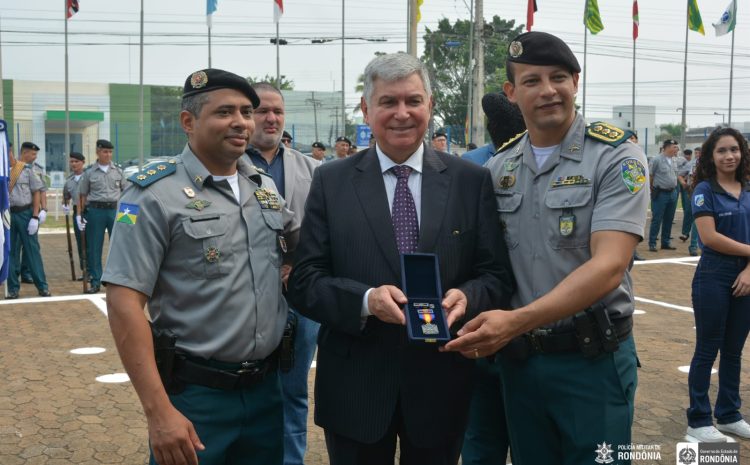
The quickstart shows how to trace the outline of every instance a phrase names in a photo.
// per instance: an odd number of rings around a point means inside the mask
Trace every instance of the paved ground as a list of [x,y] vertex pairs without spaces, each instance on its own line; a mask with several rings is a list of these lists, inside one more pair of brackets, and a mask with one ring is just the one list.
[[[41,235],[46,272],[55,298],[0,302],[0,465],[95,465],[108,463],[143,464],[147,462],[147,431],[140,406],[130,383],[103,383],[96,380],[99,376],[123,372],[107,327],[103,296],[82,296],[80,282],[71,282],[64,234]],[[635,317],[635,333],[641,362],[633,438],[634,444],[660,445],[661,459],[633,463],[675,464],[675,446],[684,434],[686,423],[684,413],[687,401],[686,382],[688,376],[677,367],[689,365],[692,354],[694,335],[689,287],[696,265],[687,255],[687,246],[675,240],[678,251],[651,253],[642,243],[639,253],[650,261],[636,265],[633,273],[638,299],[637,308],[646,312]],[[328,463],[321,430],[310,421],[307,465]],[[750,400],[750,362],[746,356],[743,368],[741,396]],[[101,354],[73,355],[70,350],[84,347],[97,347],[105,349]],[[742,444],[742,462],[750,463],[750,440]],[[34,285],[23,285],[21,297],[36,297]],[[60,302],[59,296],[70,296]]]

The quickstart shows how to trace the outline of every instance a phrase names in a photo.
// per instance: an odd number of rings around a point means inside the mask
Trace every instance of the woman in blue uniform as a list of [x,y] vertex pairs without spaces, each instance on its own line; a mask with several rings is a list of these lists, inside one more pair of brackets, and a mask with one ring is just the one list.
[[[696,224],[703,250],[692,284],[692,296],[696,328],[696,346],[688,378],[690,405],[687,411],[688,424],[686,440],[693,442],[726,442],[728,438],[723,432],[750,439],[750,427],[739,412],[741,402],[739,390],[742,351],[750,326],[750,234],[750,156],[747,143],[741,133],[731,128],[719,128],[712,133],[702,147],[702,156],[697,160],[692,201]],[[711,369],[719,350],[721,354],[719,366],[719,390],[713,414],[717,421],[717,427],[713,426],[711,405],[708,396]]]

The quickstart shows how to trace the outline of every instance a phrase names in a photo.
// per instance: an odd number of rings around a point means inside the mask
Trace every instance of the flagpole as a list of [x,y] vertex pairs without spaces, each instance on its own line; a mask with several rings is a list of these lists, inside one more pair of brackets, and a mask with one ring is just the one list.
[[212,68],[212,61],[211,48],[212,50],[211,41],[211,27],[210,25],[207,27],[208,31],[208,68]]
[[586,98],[587,78],[586,80],[587,66],[586,64],[587,60],[587,43],[588,29],[584,23],[584,55],[583,78],[583,91],[582,114],[585,121],[586,114]]
[[276,22],[276,77],[277,89],[281,91],[280,70],[280,55],[279,32],[279,26],[280,18]]
[[680,144],[683,149],[685,148],[686,117],[686,93],[687,71],[688,46],[689,34],[689,3],[687,3],[686,20],[685,48],[684,57],[684,67],[683,90],[682,110],[681,121],[681,137]]
[[[70,125],[69,102],[69,69],[68,46],[68,4],[67,0],[63,0],[64,10],[65,33],[64,46],[64,66],[65,80],[64,84],[65,102],[65,144],[63,150],[63,161],[65,161],[68,155],[70,148]],[[66,168],[65,170],[67,175],[68,169],[68,163],[63,163]]]
[[633,42],[633,63],[632,68],[633,72],[632,83],[632,104],[631,119],[632,131],[636,132],[636,85],[636,40],[634,37]]
[[[4,119],[4,98],[2,73],[2,50],[1,27],[1,23],[0,25],[0,119]],[[8,133],[6,128],[6,138]],[[1,21],[1,16],[0,19]]]
[[731,53],[730,64],[730,74],[729,97],[728,122],[728,126],[732,126],[732,103],[733,81],[733,67],[734,59],[735,37],[735,27],[732,31]]
[[346,125],[345,106],[345,4],[344,0],[341,1],[342,15],[342,28],[341,51],[342,73],[342,78],[341,82],[342,88],[341,94],[342,125],[341,135],[346,135],[346,130],[345,123]]
[[143,74],[144,48],[144,0],[141,0],[140,21],[140,82],[139,80],[140,88],[140,107],[139,124],[140,128],[139,135],[139,170],[143,167],[144,130],[144,97]]

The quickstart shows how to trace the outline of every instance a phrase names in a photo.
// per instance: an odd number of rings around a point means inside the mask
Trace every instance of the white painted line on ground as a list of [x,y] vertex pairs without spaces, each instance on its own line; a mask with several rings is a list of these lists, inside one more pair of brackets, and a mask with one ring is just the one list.
[[634,311],[634,315],[639,315],[646,314],[646,311],[639,309],[635,309]]
[[661,259],[646,260],[640,261],[635,261],[633,265],[641,265],[662,264],[666,263],[675,264],[684,264],[684,262],[695,262],[699,261],[700,257],[686,256],[688,257],[684,257]]
[[107,374],[96,377],[96,381],[103,383],[121,383],[128,382],[130,379],[126,373],[113,373],[111,374]]
[[652,304],[665,307],[682,311],[686,312],[693,313],[693,309],[690,307],[685,307],[658,301],[639,297],[635,296],[635,300],[640,302]]
[[697,267],[697,264],[693,263],[677,262],[675,262],[675,264],[689,266],[693,267]]
[[[690,369],[690,366],[681,366],[677,369],[681,372],[685,373],[689,373]],[[715,374],[719,372],[714,368],[711,369],[711,374]]]
[[108,317],[106,302],[106,298],[105,294],[96,294],[89,297],[89,300],[103,313],[105,317]]
[[84,347],[82,348],[78,348],[70,350],[70,353],[76,355],[88,355],[99,354],[105,352],[106,350],[105,348],[97,347]]
[[85,295],[87,294],[62,296],[42,297],[38,297],[7,300],[0,300],[0,305],[28,304],[58,302],[84,300],[88,300],[93,304],[107,317],[106,296],[103,294]]

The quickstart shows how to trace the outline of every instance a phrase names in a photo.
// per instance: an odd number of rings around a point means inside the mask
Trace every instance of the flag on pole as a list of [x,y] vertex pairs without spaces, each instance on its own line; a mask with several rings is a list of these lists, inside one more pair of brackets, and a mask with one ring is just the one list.
[[416,20],[418,24],[421,20],[421,5],[423,4],[424,0],[417,0],[416,3]]
[[73,15],[79,11],[79,5],[78,0],[66,0],[67,10],[67,14],[66,18],[68,19],[72,17]]
[[0,119],[0,209],[2,220],[2,232],[0,235],[0,250],[2,250],[2,264],[0,267],[0,283],[5,282],[8,276],[10,249],[10,228],[9,195],[8,185],[9,181],[9,151],[6,128],[6,122]]
[[721,36],[727,34],[735,29],[736,23],[737,7],[736,0],[732,0],[722,15],[718,23],[719,24],[712,24],[715,29],[716,36]]
[[705,35],[705,32],[700,12],[697,4],[697,0],[688,0],[688,28],[701,34],[701,35]]
[[527,21],[526,28],[527,32],[531,31],[533,25],[534,19],[534,13],[538,11],[536,0],[528,0],[527,11]]
[[281,17],[284,13],[283,0],[273,0],[274,2],[274,22],[277,23],[280,21]]
[[639,29],[639,16],[638,5],[637,0],[634,0],[632,9],[633,27],[633,38],[634,42],[638,37]]
[[212,17],[213,13],[217,10],[217,6],[218,0],[207,0],[207,8],[206,12],[207,16],[207,25],[209,28],[212,27]]
[[584,18],[584,23],[586,27],[592,34],[596,34],[602,31],[604,28],[601,18],[598,5],[598,0],[587,0],[585,9]]

